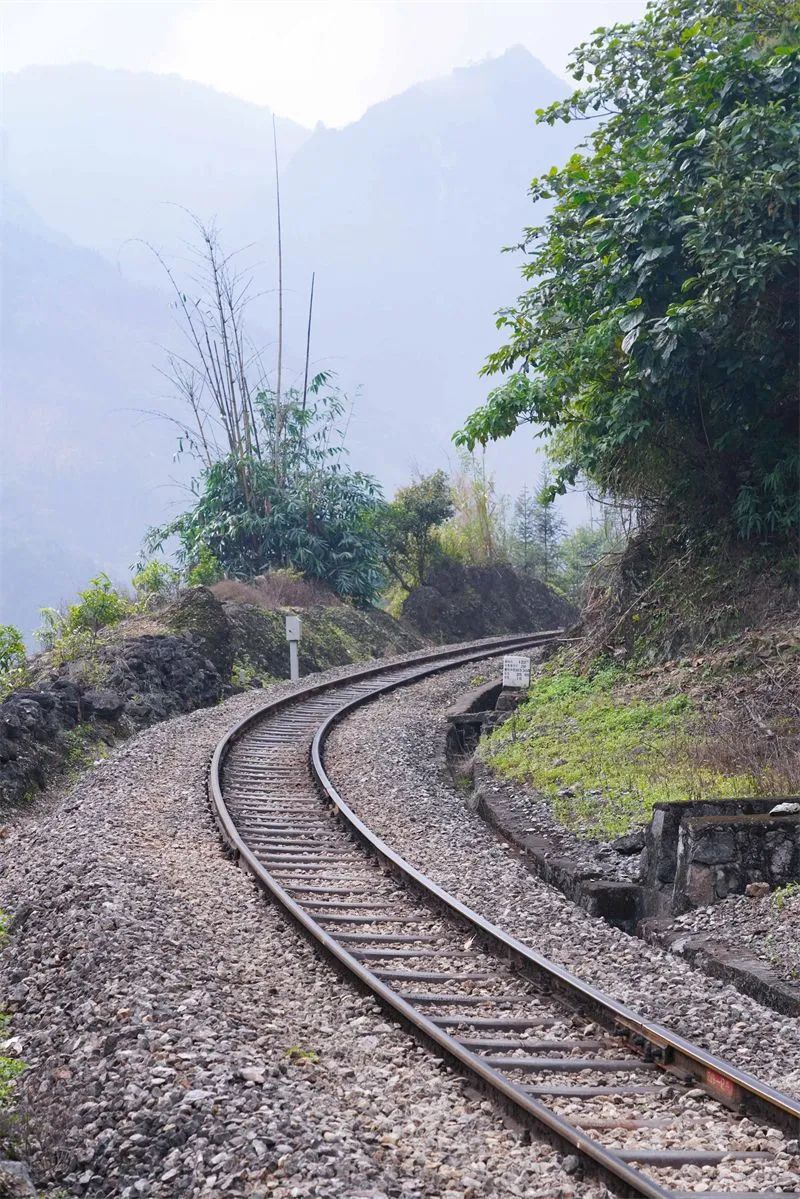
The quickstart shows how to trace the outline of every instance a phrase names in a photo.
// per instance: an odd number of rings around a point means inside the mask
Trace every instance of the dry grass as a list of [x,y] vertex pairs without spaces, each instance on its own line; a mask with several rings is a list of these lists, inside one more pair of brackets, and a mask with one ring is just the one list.
[[645,693],[684,692],[702,715],[702,735],[695,739],[688,753],[696,767],[723,775],[750,776],[753,794],[795,796],[800,794],[800,631],[795,619],[774,619],[700,655],[672,662],[639,672],[639,686]]
[[745,674],[731,677],[727,686],[714,696],[715,704],[708,704],[703,739],[693,747],[692,756],[698,765],[713,768],[721,773],[748,774],[752,777],[754,794],[800,796],[800,656],[776,649],[773,643],[771,654],[758,653],[758,661]]
[[227,579],[213,585],[210,589],[218,600],[257,605],[268,610],[290,607],[306,608],[314,606],[338,606],[341,602],[338,597],[323,584],[317,581],[307,579],[293,571],[275,571],[255,578],[248,583],[238,580]]

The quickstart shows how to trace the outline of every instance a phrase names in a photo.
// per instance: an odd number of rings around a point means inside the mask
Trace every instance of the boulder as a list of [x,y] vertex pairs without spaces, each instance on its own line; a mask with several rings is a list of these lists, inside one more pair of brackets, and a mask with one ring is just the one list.
[[92,690],[85,692],[82,698],[83,705],[87,712],[102,720],[115,720],[122,712],[124,704],[124,698],[118,692],[106,689]]
[[26,1199],[31,1196],[35,1199],[37,1192],[27,1167],[22,1162],[5,1159],[0,1159],[0,1195],[6,1196],[10,1199]]
[[619,853],[627,856],[639,853],[644,849],[645,843],[645,828],[638,828],[629,833],[617,838],[611,843],[614,850]]
[[169,630],[186,638],[211,662],[223,679],[229,680],[235,655],[235,650],[231,627],[222,604],[207,587],[191,587],[182,592],[165,614],[164,623]]

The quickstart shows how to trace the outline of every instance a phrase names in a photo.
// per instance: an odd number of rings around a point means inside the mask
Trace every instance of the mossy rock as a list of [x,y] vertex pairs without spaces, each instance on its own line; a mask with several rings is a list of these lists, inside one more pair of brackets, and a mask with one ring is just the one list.
[[288,612],[296,612],[302,620],[302,635],[300,643],[300,670],[303,675],[371,658],[410,652],[423,647],[425,643],[420,636],[378,609],[357,609],[345,604],[319,605],[304,609],[265,609],[257,605],[228,602],[224,605],[226,617],[233,633],[237,657],[271,677],[284,678],[288,677],[288,647],[285,636],[285,618]]
[[162,619],[167,630],[185,637],[214,665],[223,679],[230,677],[235,654],[234,635],[223,605],[206,586],[187,588],[165,612]]

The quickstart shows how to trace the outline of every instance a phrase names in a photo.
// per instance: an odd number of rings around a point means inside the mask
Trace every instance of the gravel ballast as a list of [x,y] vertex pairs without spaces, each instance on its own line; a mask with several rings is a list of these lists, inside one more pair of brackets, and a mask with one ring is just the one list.
[[30,1066],[19,1087],[22,1104],[19,1148],[52,1196],[157,1197],[264,1196],[364,1199],[414,1195],[445,1199],[475,1199],[479,1196],[598,1197],[603,1189],[578,1180],[555,1150],[506,1126],[498,1113],[331,969],[254,887],[252,880],[224,856],[206,804],[206,770],[213,747],[227,728],[287,686],[280,685],[151,728],[122,746],[73,785],[42,799],[8,826],[3,843],[0,904],[12,918],[12,934],[3,952],[0,1003],[11,1011],[13,1047]]
[[343,796],[374,831],[452,894],[541,952],[648,1017],[663,1022],[701,1046],[787,1092],[800,1097],[800,1026],[796,1020],[766,1009],[728,985],[708,977],[672,955],[596,920],[530,873],[488,831],[482,819],[468,809],[465,797],[451,782],[444,758],[445,732],[444,713],[478,673],[487,674],[492,667],[473,664],[390,694],[363,707],[335,730],[326,749],[326,767]]
[[710,907],[698,908],[676,917],[670,928],[683,932],[708,934],[722,945],[731,948],[742,947],[770,969],[781,981],[796,987],[800,984],[800,887],[756,897],[734,895]]

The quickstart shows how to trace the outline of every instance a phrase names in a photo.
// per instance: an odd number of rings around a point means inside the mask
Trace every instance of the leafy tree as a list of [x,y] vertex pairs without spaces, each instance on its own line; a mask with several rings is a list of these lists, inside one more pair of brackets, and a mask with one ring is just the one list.
[[507,496],[497,494],[493,476],[487,472],[484,458],[462,452],[457,471],[452,475],[451,484],[454,508],[453,517],[442,527],[439,538],[443,551],[448,555],[469,565],[486,565],[508,561],[510,548]]
[[379,511],[375,526],[383,546],[382,556],[389,573],[408,591],[423,583],[432,564],[440,550],[435,531],[454,513],[450,483],[444,471],[438,470],[398,490],[393,501]]
[[236,578],[249,578],[273,568],[292,567],[322,581],[343,596],[363,603],[376,597],[380,582],[380,547],[371,522],[381,494],[374,478],[348,468],[343,441],[346,406],[326,371],[308,380],[312,310],[309,306],[303,389],[282,387],[283,325],[282,272],[279,268],[278,366],[275,387],[271,385],[245,327],[252,280],[236,271],[232,256],[222,253],[216,231],[195,219],[200,244],[195,256],[195,294],[186,293],[167,264],[159,257],[171,285],[189,346],[186,356],[171,356],[166,374],[185,403],[185,421],[178,421],[180,452],[189,452],[199,463],[200,473],[192,485],[197,501],[189,511],[147,535],[146,549],[159,550],[169,538],[177,537],[179,556],[191,582],[214,581],[218,571]]
[[676,526],[733,529],[742,537],[781,541],[798,527],[798,438],[797,369],[800,62],[800,5],[779,0],[661,0],[639,22],[602,29],[573,53],[572,72],[585,87],[537,115],[541,123],[602,118],[582,151],[532,184],[531,197],[554,201],[544,225],[524,231],[526,292],[497,319],[509,341],[489,358],[483,372],[509,374],[455,438],[468,447],[510,434],[520,422],[534,422],[550,437],[558,469],[553,488],[563,492],[582,472],[608,494],[635,501],[644,520],[669,516]]
[[594,567],[607,555],[620,549],[624,543],[624,538],[617,522],[610,518],[598,524],[581,525],[563,539],[559,547],[560,559],[559,586],[572,602],[579,605],[583,599],[587,581]]
[[313,380],[307,396],[290,389],[279,401],[276,393],[264,389],[252,398],[260,449],[248,462],[246,488],[238,461],[228,454],[204,468],[195,485],[197,500],[193,508],[148,535],[148,549],[158,551],[169,537],[178,537],[180,558],[191,567],[189,574],[196,582],[198,565],[215,561],[228,577],[250,578],[273,568],[293,567],[327,584],[339,594],[364,603],[374,599],[380,585],[380,547],[371,522],[380,498],[379,486],[370,476],[349,470],[337,428],[346,408],[338,393],[329,386],[330,375],[322,373]]

